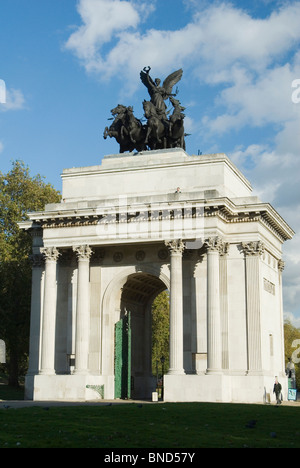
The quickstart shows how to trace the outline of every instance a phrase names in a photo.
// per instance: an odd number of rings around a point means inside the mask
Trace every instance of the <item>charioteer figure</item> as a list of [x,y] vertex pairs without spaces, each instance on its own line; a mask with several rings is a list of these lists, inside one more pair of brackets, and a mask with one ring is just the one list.
[[[120,145],[120,153],[137,150],[138,151],[179,147],[185,149],[184,116],[183,112],[185,109],[176,98],[178,90],[173,94],[173,87],[181,80],[184,71],[180,69],[168,75],[162,84],[159,78],[152,79],[150,75],[151,68],[147,66],[140,73],[140,78],[142,82],[147,88],[150,97],[150,101],[144,100],[143,105],[144,113],[147,123],[143,124],[140,120],[134,117],[132,107],[126,107],[120,104],[110,112],[114,115],[114,120],[110,128],[106,127],[104,131],[104,138],[110,137],[114,137]],[[173,112],[168,119],[169,112],[165,102],[168,98],[173,107]]]

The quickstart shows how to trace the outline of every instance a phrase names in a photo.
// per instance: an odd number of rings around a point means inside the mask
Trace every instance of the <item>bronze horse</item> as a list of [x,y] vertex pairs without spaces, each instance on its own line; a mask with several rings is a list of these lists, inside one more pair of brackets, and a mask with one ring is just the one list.
[[130,140],[130,138],[126,129],[126,107],[122,105],[118,104],[115,108],[111,110],[111,114],[114,116],[114,120],[110,127],[106,127],[103,136],[105,140],[108,136],[116,139],[120,146],[120,153],[127,151],[133,151],[134,145]]
[[173,106],[174,110],[172,114],[169,118],[169,143],[170,147],[180,147],[186,149],[185,143],[184,122],[183,124],[185,115],[181,112],[185,110],[185,108],[181,106],[180,102],[172,97],[169,97],[170,100]]
[[163,121],[158,114],[155,106],[149,101],[144,100],[143,105],[144,110],[144,114],[147,119],[147,129],[145,143],[152,149],[156,149],[167,148],[167,125]]
[[133,109],[130,105],[127,109],[126,118],[126,128],[131,142],[135,145],[135,149],[138,151],[142,151],[148,149],[145,141],[146,137],[146,129],[139,119],[136,118],[133,113]]
[[126,151],[130,152],[134,150],[141,151],[147,149],[145,142],[145,136],[146,132],[145,128],[139,120],[134,117],[132,107],[128,107],[118,104],[111,112],[114,117],[114,120],[111,126],[105,128],[103,136],[105,140],[108,136],[116,139],[120,146],[120,154]]

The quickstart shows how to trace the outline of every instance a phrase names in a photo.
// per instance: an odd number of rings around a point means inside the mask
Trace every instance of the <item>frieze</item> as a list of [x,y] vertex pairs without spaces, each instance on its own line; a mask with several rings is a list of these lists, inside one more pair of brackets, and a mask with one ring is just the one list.
[[74,254],[72,250],[70,249],[64,249],[66,250],[62,250],[61,255],[59,259],[59,264],[64,267],[68,266],[71,264],[74,257]]
[[105,249],[101,248],[94,247],[94,252],[92,257],[92,261],[95,263],[102,263],[105,257]]
[[137,261],[143,261],[145,259],[145,255],[146,255],[144,251],[140,250],[136,252],[135,256]]
[[118,263],[122,261],[123,259],[123,253],[121,252],[115,252],[113,255],[113,260]]
[[158,258],[162,260],[166,260],[169,256],[169,252],[168,249],[164,248],[166,249],[160,249],[158,252]]

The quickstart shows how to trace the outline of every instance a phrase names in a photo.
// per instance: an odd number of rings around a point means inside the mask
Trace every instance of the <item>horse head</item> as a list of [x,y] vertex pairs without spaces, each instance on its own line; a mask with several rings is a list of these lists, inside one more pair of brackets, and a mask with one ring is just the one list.
[[127,108],[124,105],[118,104],[116,107],[111,110],[111,114],[114,116],[119,116],[120,114],[123,115],[126,111]]

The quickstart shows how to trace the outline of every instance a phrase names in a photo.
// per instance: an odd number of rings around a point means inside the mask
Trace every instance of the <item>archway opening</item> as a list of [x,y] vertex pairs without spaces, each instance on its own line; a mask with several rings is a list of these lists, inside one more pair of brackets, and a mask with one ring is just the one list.
[[[153,349],[152,332],[152,306],[153,302],[162,292],[166,290],[166,284],[158,277],[148,273],[139,272],[129,275],[121,291],[121,320],[130,316],[130,320],[126,319],[127,327],[130,322],[130,333],[127,335],[130,337],[129,350],[126,360],[129,361],[124,363],[130,373],[131,385],[129,393],[131,398],[148,399],[157,386],[157,376],[156,371],[152,364]],[[117,349],[117,343],[115,343],[115,349]]]
[[164,376],[167,372],[169,368],[169,323],[170,325],[169,316],[169,305],[170,299],[168,290],[165,290],[158,294],[154,300],[151,307],[152,317],[152,374],[156,376],[158,396],[163,399],[163,392]]

